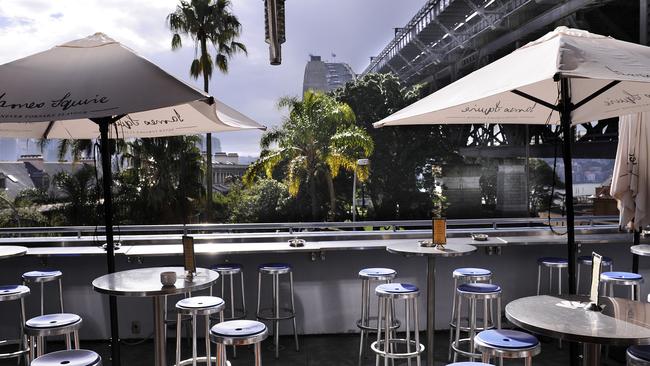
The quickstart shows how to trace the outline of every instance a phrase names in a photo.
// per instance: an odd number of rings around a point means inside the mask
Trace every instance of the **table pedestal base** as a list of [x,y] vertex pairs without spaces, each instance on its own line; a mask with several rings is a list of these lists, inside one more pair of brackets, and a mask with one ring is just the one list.
[[583,366],[599,366],[601,358],[601,344],[585,343],[583,345]]
[[427,315],[427,331],[426,354],[426,365],[430,366],[434,366],[434,344],[435,322],[435,256],[427,256],[427,309],[426,313]]
[[154,366],[166,366],[166,352],[165,325],[163,316],[164,312],[164,304],[163,297],[159,296],[153,296],[154,318]]

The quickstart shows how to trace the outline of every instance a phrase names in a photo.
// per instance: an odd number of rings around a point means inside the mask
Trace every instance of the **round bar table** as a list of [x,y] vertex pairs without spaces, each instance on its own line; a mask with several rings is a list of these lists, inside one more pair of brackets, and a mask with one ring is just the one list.
[[633,255],[633,268],[632,272],[637,273],[639,272],[639,257],[642,256],[650,256],[650,245],[646,244],[637,244],[639,245],[634,245],[630,247],[630,250]]
[[0,259],[4,259],[8,258],[17,257],[25,255],[28,249],[26,247],[20,246],[0,246]]
[[[96,278],[92,283],[94,290],[100,293],[115,296],[142,297],[152,297],[154,309],[154,338],[155,366],[166,366],[166,341],[164,335],[163,303],[164,296],[197,291],[211,287],[220,276],[217,272],[203,268],[197,268],[196,274],[190,281],[185,275],[184,267],[154,267],[152,268],[142,268],[122,271],[109,274]],[[174,270],[177,275],[177,280],[174,286],[162,286],[160,278],[160,273]]]
[[583,308],[588,301],[588,297],[583,295],[543,295],[522,298],[510,302],[505,309],[507,319],[520,328],[537,334],[574,342],[579,342],[583,344],[583,365],[600,365],[600,353],[602,345],[612,345],[623,346],[639,344],[650,344],[650,304],[621,298],[605,297],[599,298],[603,311],[590,311]]
[[470,254],[477,250],[476,246],[461,244],[446,244],[443,250],[435,247],[429,247],[421,246],[417,240],[412,242],[393,244],[388,244],[386,248],[388,252],[408,256],[427,256],[427,285],[426,289],[427,303],[426,302],[427,310],[426,312],[427,318],[426,328],[427,332],[427,340],[425,348],[427,352],[426,359],[426,365],[434,366],[434,342],[435,320],[435,261],[436,257],[456,257]]

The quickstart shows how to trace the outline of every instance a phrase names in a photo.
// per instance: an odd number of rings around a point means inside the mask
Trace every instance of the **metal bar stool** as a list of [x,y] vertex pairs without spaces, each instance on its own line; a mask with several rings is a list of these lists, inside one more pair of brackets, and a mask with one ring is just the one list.
[[558,294],[562,294],[562,269],[568,268],[568,260],[564,258],[552,257],[542,257],[537,260],[538,267],[537,286],[537,295],[540,295],[541,283],[541,277],[542,267],[545,267],[549,269],[549,293],[552,293],[553,269],[557,269],[558,277]]
[[[384,365],[388,366],[388,360],[403,359],[407,359],[407,364],[410,366],[412,358],[416,358],[416,364],[420,366],[421,362],[421,354],[424,350],[424,345],[420,344],[419,339],[419,325],[417,299],[419,295],[419,289],[415,286],[411,284],[390,283],[388,284],[382,284],[376,287],[375,292],[379,299],[379,310],[378,315],[383,318],[377,320],[377,340],[371,344],[371,349],[376,353],[376,365],[379,365],[380,356],[384,358]],[[405,300],[405,319],[404,324],[406,329],[405,338],[397,338],[391,329],[393,324],[392,318],[394,302],[401,299]],[[397,348],[400,344],[405,346],[403,351]],[[411,338],[411,326],[413,327],[414,339]],[[382,339],[382,332],[384,335]]]
[[607,287],[609,284],[609,296],[614,296],[614,285],[626,286],[630,286],[630,300],[640,300],[640,284],[643,283],[643,277],[638,274],[630,272],[617,272],[605,272],[601,273],[600,280],[604,287],[604,290],[607,291]]
[[[585,265],[591,267],[592,265],[592,256],[588,255],[583,256],[579,256],[577,259],[577,273],[576,288],[579,294],[580,292],[581,265]],[[609,257],[602,257],[602,263],[601,261],[603,267],[608,267],[609,271],[613,271],[613,260]]]
[[646,345],[634,345],[627,348],[626,354],[626,366],[650,366],[650,346]]
[[[491,283],[492,277],[492,272],[489,270],[481,268],[458,268],[453,271],[452,275],[454,282],[454,291],[452,299],[452,309],[451,320],[449,324],[450,328],[449,337],[448,360],[451,361],[452,357],[452,346],[451,346],[457,323],[456,316],[456,304],[458,300],[458,294],[456,290],[459,284],[466,283],[471,283],[484,282]],[[493,323],[492,319],[488,319],[488,329],[493,327]],[[469,329],[469,324],[466,328],[461,325],[461,331],[467,332]],[[493,305],[490,301],[490,307]],[[469,319],[466,321],[469,323]],[[489,314],[491,315],[491,310]],[[485,329],[479,328],[481,330]]]
[[526,366],[531,366],[533,357],[541,352],[541,346],[536,337],[527,333],[514,330],[494,329],[481,332],[475,337],[475,343],[476,347],[482,354],[482,362],[489,363],[491,357],[497,357],[501,360],[504,358],[518,359],[523,358]]
[[217,352],[217,366],[223,366],[227,365],[225,354],[225,346],[230,345],[236,346],[254,344],[254,352],[255,366],[262,366],[261,353],[261,342],[268,337],[268,330],[265,324],[257,321],[247,320],[233,320],[220,323],[213,326],[210,332],[210,339],[216,344]]
[[75,349],[79,349],[79,340],[78,331],[82,324],[82,318],[76,314],[64,313],[48,314],[32,318],[26,321],[24,329],[26,334],[30,340],[30,360],[34,360],[36,351],[36,356],[41,357],[44,353],[45,341],[45,337],[60,335],[65,335],[66,349],[71,351],[72,347],[71,340],[71,334],[74,337]]
[[[211,269],[219,273],[221,278],[221,298],[228,304],[230,304],[229,308],[230,314],[226,313],[224,316],[224,320],[230,320],[245,319],[247,315],[245,300],[244,275],[242,265],[233,263],[222,263],[214,266]],[[235,304],[234,277],[239,273],[240,281],[241,308],[236,308]],[[229,297],[226,297],[226,275],[229,279]],[[236,346],[233,346],[233,358],[236,358]],[[213,287],[210,287],[210,294],[212,297]]]
[[92,351],[78,349],[76,350],[66,350],[54,352],[41,356],[32,361],[31,366],[62,366],[60,365],[69,366],[102,366],[102,359],[98,354]]
[[11,345],[18,345],[18,350],[14,351],[14,352],[0,353],[0,359],[16,358],[25,357],[25,365],[29,362],[28,356],[29,350],[28,342],[24,333],[25,317],[25,309],[24,298],[31,293],[28,287],[21,285],[7,285],[5,286],[0,286],[0,302],[6,302],[19,300],[20,304],[19,321],[19,338],[10,340],[4,340],[0,341],[0,345],[4,346]]
[[[275,358],[279,359],[279,324],[281,320],[292,320],[296,351],[299,351],[299,347],[296,323],[295,314],[294,292],[292,268],[291,265],[284,263],[266,263],[258,266],[258,284],[257,305],[256,318],[259,320],[273,321],[273,330],[275,349]],[[273,304],[271,308],[261,309],[261,303],[262,275],[271,275],[273,284],[272,287],[272,296]],[[290,308],[280,308],[280,275],[288,273],[290,281]]]
[[44,270],[42,271],[31,271],[23,273],[22,277],[23,281],[23,285],[36,284],[40,284],[40,315],[44,315],[44,283],[58,280],[59,294],[60,312],[63,313],[64,311],[62,291],[62,272],[57,270]]
[[[483,300],[483,329],[488,328],[488,324],[487,319],[491,317],[487,314],[493,310],[488,304],[490,300],[496,299],[497,303],[497,314],[501,314],[501,287],[495,284],[479,283],[466,283],[458,286],[457,289],[458,299],[456,313],[456,317],[457,324],[461,324],[461,311],[463,299],[467,299],[469,303],[469,326],[467,338],[460,338],[461,327],[456,327],[456,336],[454,342],[452,342],[452,350],[454,351],[453,360],[455,363],[459,354],[463,356],[469,357],[470,361],[474,361],[475,358],[481,357],[481,355],[475,352],[474,336],[477,332],[476,316],[477,314],[477,301]],[[497,317],[497,328],[501,328],[500,316]],[[461,347],[464,343],[468,344],[467,351]]]
[[[210,315],[219,313],[223,322],[223,310],[225,306],[225,302],[221,298],[210,296],[198,296],[182,299],[176,303],[177,314],[176,325],[176,366],[181,366],[191,364],[196,366],[197,362],[204,362],[208,365],[211,365],[213,359],[210,354]],[[181,327],[183,315],[191,316],[192,328],[192,358],[181,361]],[[197,357],[197,316],[204,316],[205,326],[206,356],[201,358]]]
[[[358,364],[361,365],[365,349],[363,345],[368,343],[368,334],[377,330],[377,326],[372,326],[370,322],[373,320],[378,321],[379,315],[379,309],[377,309],[377,316],[370,316],[370,298],[369,294],[370,290],[370,283],[374,281],[387,283],[391,283],[396,275],[396,271],[389,268],[366,268],[359,271],[358,276],[362,281],[362,286],[361,317],[357,322],[357,326],[360,330],[360,340]],[[393,315],[393,323],[390,330],[397,330],[400,326],[399,320],[398,322]]]

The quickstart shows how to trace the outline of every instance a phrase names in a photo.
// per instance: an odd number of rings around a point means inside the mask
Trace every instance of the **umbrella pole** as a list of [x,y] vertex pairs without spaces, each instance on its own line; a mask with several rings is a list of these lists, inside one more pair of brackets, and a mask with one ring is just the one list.
[[[109,146],[110,141],[108,137],[108,132],[109,126],[115,119],[108,117],[93,120],[99,125],[103,188],[104,204],[105,228],[108,273],[115,273],[115,263],[113,233],[113,218],[112,195],[111,188],[112,184],[111,161],[111,154]],[[111,333],[111,361],[113,366],[118,366],[121,364],[120,353],[118,319],[116,296],[109,296],[110,329]]]

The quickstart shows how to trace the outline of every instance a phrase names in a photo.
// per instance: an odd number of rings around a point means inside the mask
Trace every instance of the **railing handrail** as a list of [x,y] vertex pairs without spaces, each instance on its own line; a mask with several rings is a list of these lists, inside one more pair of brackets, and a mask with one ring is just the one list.
[[[220,232],[249,231],[292,231],[327,229],[347,229],[369,227],[387,227],[395,230],[396,228],[423,227],[431,226],[431,220],[388,220],[383,221],[331,222],[298,222],[264,223],[210,224],[199,224],[125,225],[115,226],[115,230],[120,233],[132,233],[136,232],[147,233],[157,232],[161,233]],[[58,226],[56,227],[22,227],[0,228],[0,236],[28,234],[73,234],[77,236],[104,234],[104,226]],[[492,218],[470,219],[448,219],[447,223],[449,227],[466,226],[473,226],[478,227],[489,226],[495,229],[498,227],[518,225],[535,224],[539,225],[548,223],[549,218],[527,218]],[[587,223],[591,226],[602,224],[610,224],[618,221],[618,216],[580,216],[575,218],[576,222]],[[565,221],[564,217],[554,217],[549,220],[557,224]]]

